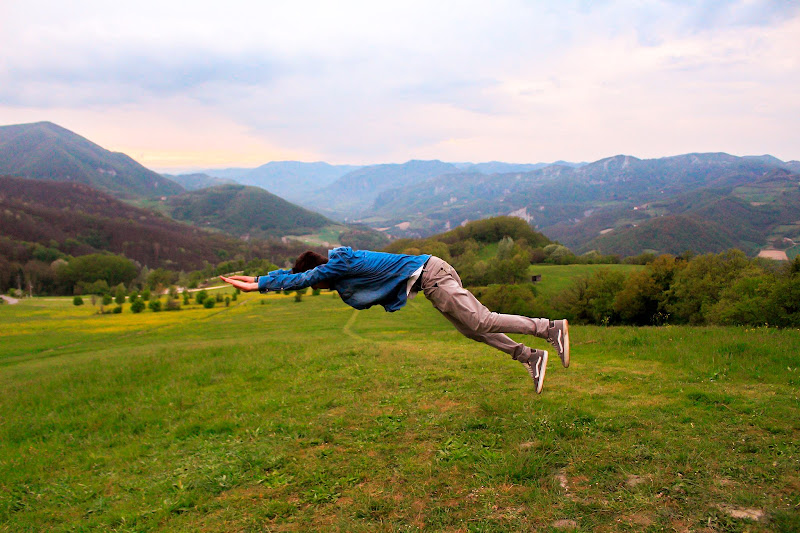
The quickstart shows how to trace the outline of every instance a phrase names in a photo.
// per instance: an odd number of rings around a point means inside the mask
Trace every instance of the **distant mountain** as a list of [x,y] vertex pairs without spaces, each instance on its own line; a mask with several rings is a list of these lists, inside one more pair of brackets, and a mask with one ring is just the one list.
[[548,229],[548,234],[580,252],[597,249],[605,253],[629,254],[633,250],[650,250],[662,253],[681,253],[688,250],[699,252],[717,252],[733,246],[753,255],[774,240],[786,238],[800,241],[800,176],[784,169],[782,165],[757,176],[745,173],[733,173],[729,176],[715,180],[710,186],[693,189],[681,194],[662,197],[636,205],[628,204],[610,208],[599,208],[578,221],[556,224]]
[[[475,164],[471,163],[459,163],[454,165],[461,171],[466,172],[477,172],[483,174],[497,174],[519,172],[528,172],[551,166],[549,163],[520,164],[491,161],[492,162],[479,163]],[[558,165],[576,168],[584,165],[587,163],[574,163],[559,161],[551,165]]]
[[11,244],[38,243],[46,247],[55,247],[65,254],[80,255],[102,251],[110,251],[125,256],[151,268],[162,267],[178,270],[190,270],[202,268],[205,261],[217,262],[221,253],[232,257],[245,251],[245,243],[236,239],[177,222],[158,213],[132,206],[84,184],[49,181],[12,177],[0,177],[0,224],[2,228],[1,239]]
[[361,167],[350,165],[333,165],[323,162],[310,163],[293,161],[274,161],[252,169],[210,169],[202,172],[211,176],[222,178],[231,179],[240,184],[260,187],[283,198],[293,201],[299,201],[311,194],[327,186],[345,174]]
[[309,196],[303,203],[324,213],[331,213],[337,216],[351,218],[356,216],[370,206],[379,194],[388,190],[416,184],[437,176],[458,171],[455,165],[438,161],[421,161],[413,160],[402,164],[390,164],[372,165],[347,173],[328,186]]
[[177,220],[188,222],[200,227],[217,229],[238,237],[251,238],[263,238],[310,233],[334,223],[325,217],[296,205],[260,188],[240,185],[223,185],[190,192],[167,198],[163,203],[167,213]]
[[68,130],[49,122],[0,126],[0,174],[11,175],[35,179],[82,183],[118,197],[128,198],[165,196],[177,194],[184,190],[181,186],[142,166],[126,155],[109,151]]
[[[647,229],[647,221],[655,217],[680,215],[711,224],[721,217],[721,210],[702,212],[682,203],[698,199],[712,190],[715,197],[733,195],[751,208],[742,213],[742,221],[730,220],[718,225],[722,234],[700,240],[707,243],[718,242],[722,246],[735,241],[736,246],[751,252],[777,237],[800,238],[800,231],[793,225],[800,217],[792,218],[791,202],[799,177],[791,171],[793,166],[770,156],[737,157],[726,154],[687,154],[668,158],[644,160],[629,156],[616,156],[578,167],[553,165],[529,172],[486,175],[475,172],[459,172],[436,176],[413,185],[384,191],[376,197],[371,208],[362,212],[362,219],[375,227],[387,228],[386,233],[395,237],[423,236],[447,230],[470,220],[508,214],[524,218],[549,237],[560,241],[578,251],[596,247],[605,253],[623,253],[613,232],[624,230],[626,235],[642,235]],[[667,249],[651,239],[645,248]],[[726,228],[735,228],[741,236],[732,239]],[[746,227],[750,218],[762,220],[751,228]],[[643,242],[647,239],[629,237],[629,242]],[[654,224],[667,228],[663,221]],[[683,243],[696,244],[690,238]]]
[[236,184],[236,181],[230,179],[214,177],[201,173],[194,173],[190,174],[182,174],[176,175],[164,174],[163,176],[179,184],[187,191],[192,191],[215,186]]

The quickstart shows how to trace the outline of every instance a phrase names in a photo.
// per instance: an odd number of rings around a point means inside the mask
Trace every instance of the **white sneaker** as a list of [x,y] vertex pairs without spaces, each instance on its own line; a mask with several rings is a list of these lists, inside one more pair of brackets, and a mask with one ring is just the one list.
[[551,325],[548,330],[547,339],[556,349],[564,367],[568,367],[570,362],[570,353],[568,327],[568,321],[565,319],[551,321]]
[[536,350],[536,352],[541,352],[537,358],[533,359],[533,356],[529,362],[522,363],[530,375],[534,382],[537,394],[541,393],[543,387],[543,383],[545,375],[548,358],[548,352],[545,350]]

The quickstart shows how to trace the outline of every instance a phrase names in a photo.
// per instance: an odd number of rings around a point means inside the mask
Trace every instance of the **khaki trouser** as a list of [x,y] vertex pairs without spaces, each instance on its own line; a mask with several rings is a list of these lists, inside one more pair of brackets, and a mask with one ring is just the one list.
[[513,359],[525,362],[530,358],[532,349],[509,338],[505,333],[514,333],[534,335],[546,339],[549,325],[549,319],[503,314],[492,312],[479,302],[473,294],[464,288],[456,270],[450,264],[433,255],[426,264],[421,277],[421,287],[427,299],[464,335],[474,340],[482,342],[511,355]]

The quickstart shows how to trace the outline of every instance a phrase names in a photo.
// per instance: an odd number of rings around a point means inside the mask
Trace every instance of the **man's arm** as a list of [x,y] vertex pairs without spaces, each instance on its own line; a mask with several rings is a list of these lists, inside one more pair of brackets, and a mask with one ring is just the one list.
[[255,280],[257,279],[252,276],[236,276],[229,277],[220,276],[220,279],[227,283],[228,283],[244,292],[249,292],[258,290],[258,285]]

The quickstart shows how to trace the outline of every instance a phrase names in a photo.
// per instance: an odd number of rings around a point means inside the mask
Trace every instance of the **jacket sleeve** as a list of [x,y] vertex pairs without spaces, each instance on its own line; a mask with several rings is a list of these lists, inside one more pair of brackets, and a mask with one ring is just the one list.
[[349,268],[349,263],[346,258],[339,254],[332,254],[327,263],[305,272],[292,274],[287,270],[274,271],[264,276],[260,276],[258,280],[258,290],[263,293],[268,291],[291,290],[299,290],[322,282],[329,281],[333,282],[346,274]]

